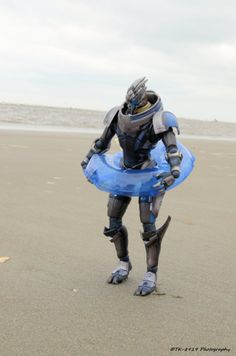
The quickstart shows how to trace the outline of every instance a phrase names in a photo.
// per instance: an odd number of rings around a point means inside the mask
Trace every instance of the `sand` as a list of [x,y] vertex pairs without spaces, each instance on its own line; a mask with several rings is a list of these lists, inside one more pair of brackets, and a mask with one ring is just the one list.
[[[108,285],[104,282],[116,264],[114,247],[102,234],[103,227],[107,224],[106,210],[107,194],[98,190],[86,181],[80,168],[80,162],[89,149],[94,135],[83,134],[0,132],[0,158],[1,172],[0,181],[1,213],[0,217],[1,235],[0,256],[11,257],[4,263],[0,263],[1,296],[0,352],[2,356],[34,356],[139,355],[189,355],[236,354],[235,332],[236,328],[236,303],[235,268],[236,232],[235,209],[236,142],[225,142],[193,140],[181,140],[196,154],[196,168],[187,181],[166,195],[158,221],[162,224],[169,213],[173,218],[163,242],[160,262],[159,281],[159,293],[144,298],[132,296],[145,270],[145,257],[143,244],[139,236],[140,226],[137,199],[133,199],[124,219],[130,235],[130,253],[133,269],[127,282],[118,286]],[[232,351],[212,352],[206,348],[226,348]],[[181,347],[182,351],[171,351],[171,347]],[[197,351],[185,350],[190,347],[199,349]],[[114,143],[113,150],[117,149]]]

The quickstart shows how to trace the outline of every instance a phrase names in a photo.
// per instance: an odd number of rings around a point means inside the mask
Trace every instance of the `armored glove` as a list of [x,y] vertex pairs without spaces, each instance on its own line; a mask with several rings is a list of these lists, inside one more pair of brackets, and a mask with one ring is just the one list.
[[81,166],[83,170],[85,170],[88,164],[89,160],[87,156],[86,156],[84,160],[81,162]]
[[181,162],[183,157],[182,153],[180,152],[176,149],[173,149],[168,152],[167,151],[166,157],[167,161],[169,164],[171,169],[171,173],[174,178],[178,178],[179,177],[181,172],[180,167]]
[[110,148],[110,144],[108,143],[106,144],[102,138],[100,138],[95,140],[93,145],[92,146],[92,147],[85,158],[81,163],[83,170],[86,169],[87,166],[91,158],[94,154],[105,153]]
[[157,189],[158,189],[159,192],[163,192],[170,186],[174,183],[175,179],[173,175],[171,173],[167,172],[164,172],[156,176],[156,178],[158,181],[157,183],[152,186]]

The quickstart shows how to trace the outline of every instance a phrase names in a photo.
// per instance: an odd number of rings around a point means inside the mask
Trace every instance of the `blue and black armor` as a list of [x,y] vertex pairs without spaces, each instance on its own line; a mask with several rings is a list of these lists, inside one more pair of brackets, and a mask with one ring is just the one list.
[[[174,179],[179,177],[180,173],[181,154],[178,152],[174,130],[179,131],[177,120],[174,114],[164,110],[160,96],[154,92],[146,89],[146,78],[141,78],[132,83],[127,92],[126,96],[126,100],[121,106],[117,106],[111,109],[106,115],[104,120],[105,128],[103,134],[95,141],[93,146],[82,163],[83,169],[87,164],[94,153],[99,153],[106,152],[110,146],[111,139],[116,135],[123,152],[123,158],[120,164],[127,169],[143,169],[155,166],[156,162],[151,160],[150,153],[160,139],[162,140],[166,149],[167,162],[169,163],[171,174],[167,176],[163,177],[162,183],[164,188],[173,183]],[[144,242],[146,251],[147,271],[141,283],[136,290],[136,295],[146,295],[151,293],[156,287],[156,276],[162,239],[166,231],[170,221],[170,216],[163,226],[157,229],[155,224],[165,192],[154,197],[139,197],[139,205],[140,219],[143,226],[143,232],[141,236]],[[104,234],[115,244],[117,255],[120,261],[118,267],[114,270],[109,278],[108,282],[115,284],[120,283],[127,278],[132,267],[130,261],[128,251],[128,231],[122,223],[122,218],[132,198],[110,194],[108,204],[109,227],[104,228]]]

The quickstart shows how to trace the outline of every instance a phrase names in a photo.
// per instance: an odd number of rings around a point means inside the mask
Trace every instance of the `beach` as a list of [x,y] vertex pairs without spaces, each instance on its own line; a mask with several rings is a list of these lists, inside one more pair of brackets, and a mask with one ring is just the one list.
[[[163,240],[158,279],[158,292],[146,297],[135,297],[133,294],[145,271],[145,252],[140,236],[141,225],[139,220],[137,198],[133,198],[124,219],[129,232],[129,248],[133,269],[128,280],[124,284],[116,286],[106,284],[106,279],[117,263],[114,247],[102,233],[107,221],[106,207],[107,193],[99,191],[84,178],[80,164],[97,135],[91,133],[37,132],[0,130],[0,144],[1,248],[0,256],[10,257],[5,263],[0,263],[1,295],[0,354],[4,356],[28,356],[147,355],[189,355],[236,354],[235,332],[236,328],[236,296],[235,275],[236,226],[235,213],[236,141],[225,141],[179,139],[196,155],[196,166],[190,177],[180,186],[166,194],[158,220],[160,226],[168,215],[172,216],[171,224]],[[115,152],[119,146],[114,142],[110,152]],[[225,349],[222,351],[209,349]]]

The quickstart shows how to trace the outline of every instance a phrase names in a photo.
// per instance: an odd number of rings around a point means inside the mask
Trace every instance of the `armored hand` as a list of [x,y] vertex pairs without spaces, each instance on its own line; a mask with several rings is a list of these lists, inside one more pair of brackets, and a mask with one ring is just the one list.
[[156,176],[156,179],[159,181],[154,185],[152,186],[157,189],[158,189],[159,192],[163,192],[174,183],[175,179],[173,175],[171,173],[167,172],[164,172]]
[[89,160],[87,156],[86,156],[84,160],[81,162],[81,166],[83,170],[85,170],[88,164]]
[[178,178],[179,177],[181,172],[180,167],[181,162],[183,157],[182,154],[182,153],[175,149],[176,150],[171,150],[168,152],[167,153],[166,157],[167,161],[169,164],[171,169],[171,173],[174,178]]
[[98,153],[100,152],[96,149],[96,142],[95,140],[95,144],[94,143],[92,147],[84,159],[81,163],[81,166],[83,170],[85,170],[89,162],[93,155],[93,154]]
[[81,163],[82,168],[85,170],[91,158],[94,154],[104,153],[108,150],[110,146],[109,143],[103,142],[105,141],[101,138],[94,140],[94,143],[91,148],[84,160]]

